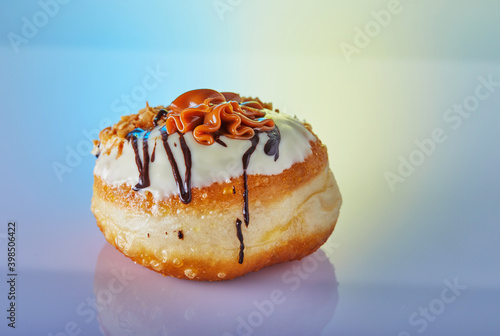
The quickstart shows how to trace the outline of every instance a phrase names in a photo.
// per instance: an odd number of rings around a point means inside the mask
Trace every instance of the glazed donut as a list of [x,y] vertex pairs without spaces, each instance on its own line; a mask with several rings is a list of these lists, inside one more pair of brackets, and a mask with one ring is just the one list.
[[168,106],[152,107],[148,105],[136,114],[122,117],[118,123],[101,131],[92,151],[97,156],[91,209],[106,240],[135,262],[165,275],[194,280],[229,280],[274,264],[303,258],[317,250],[330,236],[336,224],[342,200],[337,184],[329,167],[327,149],[315,135],[309,124],[275,110],[258,99],[242,98],[238,94],[205,89],[185,92]]

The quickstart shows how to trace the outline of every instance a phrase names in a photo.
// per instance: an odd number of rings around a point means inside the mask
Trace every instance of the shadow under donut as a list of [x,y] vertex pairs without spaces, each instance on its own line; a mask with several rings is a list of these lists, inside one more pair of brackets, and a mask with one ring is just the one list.
[[134,263],[110,245],[106,244],[101,251],[97,261],[94,284],[99,324],[104,335],[251,335],[255,334],[278,335],[317,335],[333,317],[338,301],[338,286],[333,265],[321,250],[301,260],[272,266],[230,281],[212,282],[202,282],[183,280],[163,276]]

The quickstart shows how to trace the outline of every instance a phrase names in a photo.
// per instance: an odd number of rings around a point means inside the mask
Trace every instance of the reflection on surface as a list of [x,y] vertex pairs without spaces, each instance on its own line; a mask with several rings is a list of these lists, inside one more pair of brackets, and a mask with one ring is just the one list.
[[333,266],[321,250],[304,259],[267,268],[231,281],[217,282],[195,282],[162,276],[141,266],[135,264],[107,243],[100,253],[96,268],[94,289],[101,330],[106,335],[251,335],[255,334],[284,335],[311,335],[320,334],[321,330],[332,318],[336,308],[338,299],[338,287]]

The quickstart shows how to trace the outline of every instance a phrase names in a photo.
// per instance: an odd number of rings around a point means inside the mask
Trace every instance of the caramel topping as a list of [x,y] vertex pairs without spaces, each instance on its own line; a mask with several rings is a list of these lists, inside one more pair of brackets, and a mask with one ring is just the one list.
[[175,99],[167,109],[166,129],[168,134],[177,132],[184,133],[192,131],[195,139],[198,143],[206,145],[212,145],[220,135],[235,139],[249,140],[255,135],[255,131],[269,131],[275,128],[274,121],[264,118],[263,106],[257,101],[248,101],[241,103],[241,97],[234,93],[220,93],[214,90],[206,89],[200,89],[187,92]]
[[264,108],[272,109],[272,104],[265,104],[257,98],[245,98],[236,93],[228,92],[220,92],[209,89],[199,89],[186,92],[178,97],[168,106],[151,107],[147,104],[139,113],[128,116],[123,116],[118,123],[101,131],[99,141],[104,142],[114,137],[125,139],[128,134],[138,128],[149,131],[158,126],[164,126],[169,135],[177,132],[182,134],[192,131],[195,139],[198,143],[205,145],[211,145],[216,142],[224,146],[224,142],[218,138],[223,135],[229,138],[247,140],[252,139],[256,132],[267,132],[273,130],[275,126],[274,121],[265,117]]

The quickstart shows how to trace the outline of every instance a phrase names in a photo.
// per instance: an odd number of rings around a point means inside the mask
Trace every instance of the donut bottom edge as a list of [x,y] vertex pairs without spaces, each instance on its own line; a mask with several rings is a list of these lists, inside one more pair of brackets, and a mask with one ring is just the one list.
[[[233,219],[242,212],[240,206],[222,209],[223,215],[218,214],[204,219],[206,229],[199,230],[194,223],[190,228],[186,217],[155,218],[148,214],[131,213],[94,193],[92,200],[92,208],[99,227],[108,242],[136,263],[164,275],[184,279],[203,281],[230,280],[275,264],[301,259],[315,252],[331,235],[336,225],[342,200],[337,184],[330,170],[327,168],[307,184],[295,190],[284,198],[261,209],[251,209],[251,222],[248,228],[242,225],[245,246],[243,263],[237,263],[240,250]],[[179,226],[180,221],[185,229],[182,240],[177,230]],[[164,237],[158,237],[165,229],[167,233]],[[152,232],[152,237],[146,232]]]

